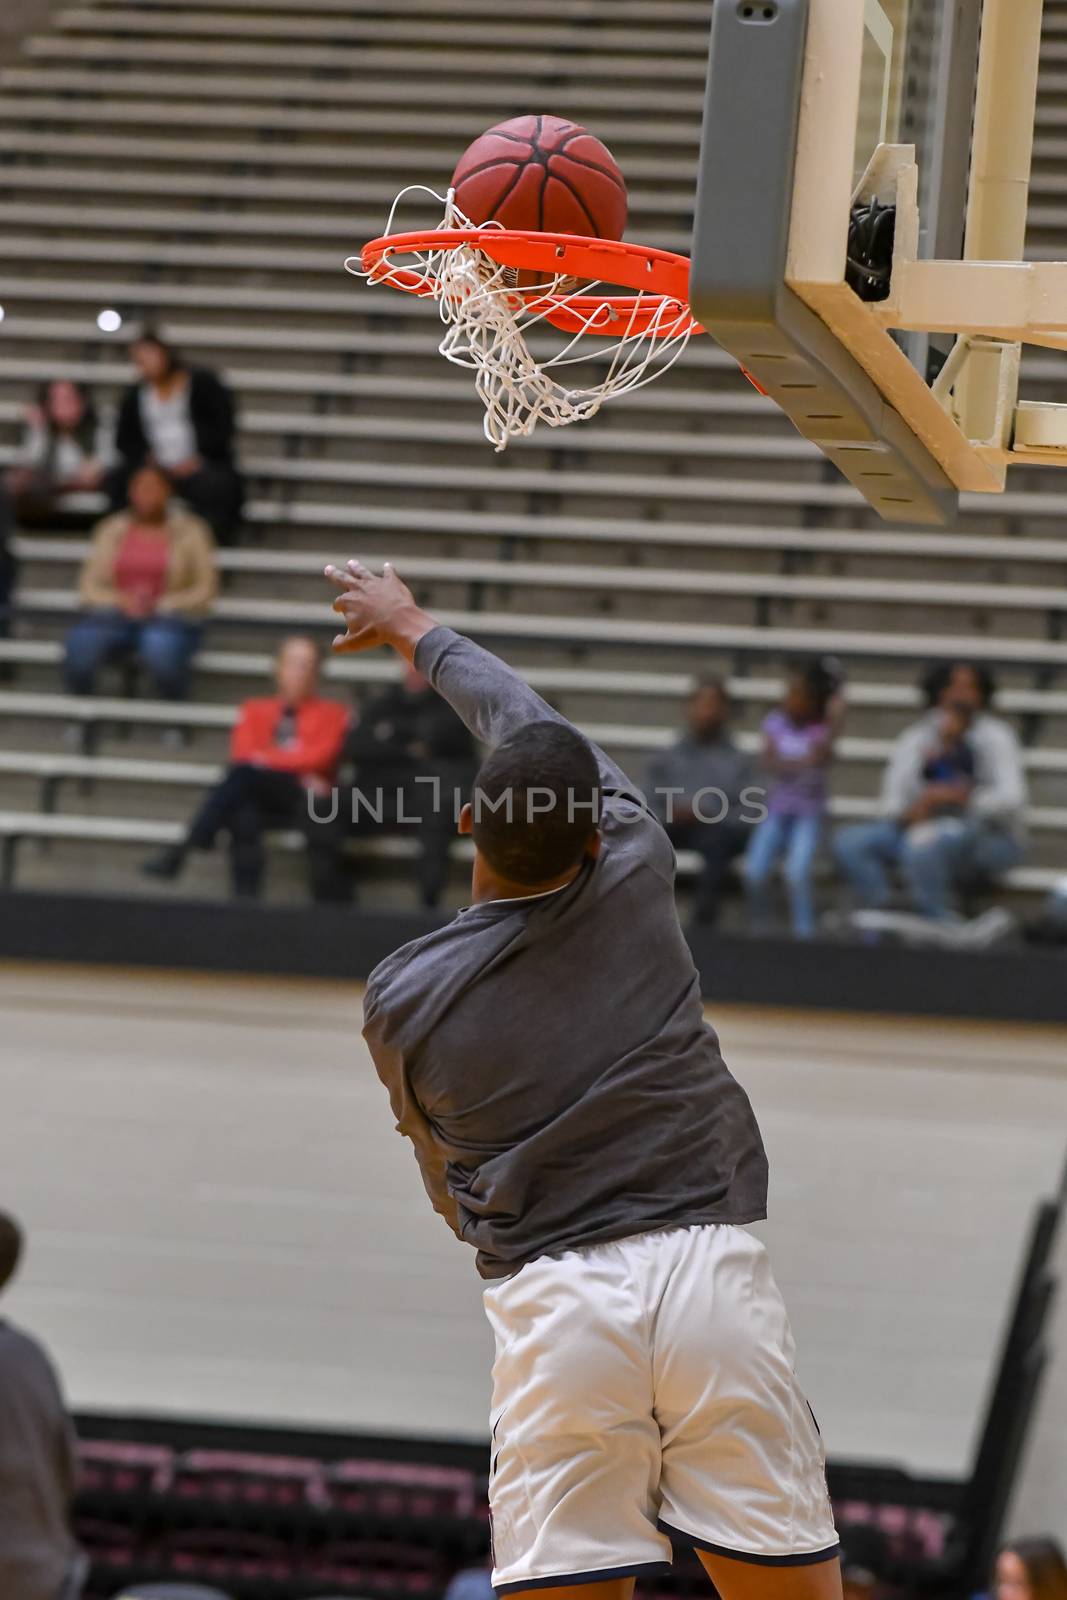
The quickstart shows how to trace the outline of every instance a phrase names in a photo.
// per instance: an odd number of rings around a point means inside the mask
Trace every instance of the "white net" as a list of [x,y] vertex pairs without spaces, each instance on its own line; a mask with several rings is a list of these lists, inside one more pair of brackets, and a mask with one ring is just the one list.
[[[514,438],[531,435],[540,420],[554,428],[593,418],[605,402],[632,391],[662,375],[683,352],[694,326],[687,306],[658,295],[638,293],[624,315],[611,305],[612,288],[558,276],[517,291],[517,273],[468,243],[449,248],[407,253],[393,264],[386,255],[373,280],[388,285],[398,271],[415,272],[437,304],[445,330],[438,349],[450,362],[476,372],[476,389],[485,407],[484,434],[499,452]],[[430,196],[444,209],[439,228],[468,228],[474,225],[457,209],[452,198],[420,186],[403,190],[391,209],[385,234],[394,234],[398,207],[410,195]],[[562,335],[552,327],[543,295],[550,294],[574,308],[578,295],[586,302],[603,288],[604,298],[580,311],[580,330]],[[591,361],[606,363],[606,372],[598,381],[577,386],[580,375],[572,370]],[[357,276],[368,277],[359,257],[349,257],[344,267]]]

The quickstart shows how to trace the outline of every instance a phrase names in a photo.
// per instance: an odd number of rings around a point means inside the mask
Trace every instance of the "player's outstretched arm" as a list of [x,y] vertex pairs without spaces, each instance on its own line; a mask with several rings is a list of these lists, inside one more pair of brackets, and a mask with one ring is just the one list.
[[[350,653],[386,645],[422,670],[476,738],[494,748],[524,725],[538,720],[567,721],[543,699],[506,663],[465,637],[439,624],[417,605],[409,589],[387,562],[380,577],[355,560],[342,569],[327,566],[326,575],[341,591],[333,605],[346,624],[346,632],[334,639],[334,652]],[[594,745],[602,783],[607,791],[631,795],[637,792],[619,767]]]

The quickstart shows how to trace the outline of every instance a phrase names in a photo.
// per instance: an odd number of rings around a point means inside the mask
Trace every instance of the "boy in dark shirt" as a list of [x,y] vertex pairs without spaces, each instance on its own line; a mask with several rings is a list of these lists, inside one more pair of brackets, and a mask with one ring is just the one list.
[[418,840],[417,884],[423,906],[436,907],[446,884],[450,847],[455,835],[454,794],[468,788],[476,764],[473,740],[461,720],[412,666],[402,679],[368,701],[347,737],[342,764],[354,767],[353,806],[347,810],[348,795],[343,795],[344,823],[353,833],[373,836],[384,831],[407,833]]
[[[927,759],[923,768],[923,778],[926,784],[973,788],[976,771],[975,753],[966,736],[974,719],[969,707],[953,702],[942,711],[939,727],[940,744]],[[961,804],[939,809],[938,816],[961,815],[966,807]]]

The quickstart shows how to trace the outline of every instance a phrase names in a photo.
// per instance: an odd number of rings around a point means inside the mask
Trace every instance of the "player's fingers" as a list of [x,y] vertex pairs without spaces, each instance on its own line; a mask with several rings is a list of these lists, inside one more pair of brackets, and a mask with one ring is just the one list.
[[324,574],[335,586],[344,591],[349,591],[355,587],[357,581],[354,576],[329,563],[324,570]]
[[372,572],[366,566],[356,559],[350,559],[346,564],[348,572],[354,577],[361,580],[369,578],[373,576]]
[[358,652],[373,647],[377,642],[376,636],[367,630],[361,630],[354,632],[350,629],[346,633],[335,636],[332,645],[333,652],[338,654]]

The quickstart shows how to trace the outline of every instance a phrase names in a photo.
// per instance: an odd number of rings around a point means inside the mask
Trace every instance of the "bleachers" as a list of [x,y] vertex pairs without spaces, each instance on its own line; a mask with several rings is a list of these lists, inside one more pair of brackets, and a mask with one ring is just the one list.
[[172,1448],[162,1444],[103,1439],[81,1442],[81,1485],[75,1516],[77,1532],[94,1559],[88,1600],[113,1594],[118,1583],[130,1584],[130,1594],[152,1594],[151,1582],[216,1583],[233,1600],[300,1600],[313,1594],[355,1595],[397,1600],[406,1595],[440,1596],[445,1580],[458,1565],[483,1561],[489,1539],[484,1468],[364,1456],[336,1459],[244,1448]]
[[[173,836],[196,791],[219,768],[234,701],[264,681],[271,646],[288,626],[331,632],[320,565],[351,552],[394,556],[428,604],[523,664],[546,693],[636,769],[669,737],[689,675],[704,668],[731,676],[748,746],[788,654],[832,650],[849,671],[851,713],[835,781],[839,817],[869,815],[889,741],[912,716],[920,664],[969,653],[995,665],[1005,685],[1001,704],[1024,738],[1033,786],[1032,855],[1016,886],[1039,890],[1067,865],[1067,541],[1061,525],[1067,482],[1050,469],[1016,477],[1006,498],[967,496],[958,530],[925,533],[887,529],[709,340],[695,340],[672,374],[579,428],[541,433],[495,458],[467,379],[436,357],[433,308],[356,284],[341,268],[403,183],[442,184],[461,146],[485,123],[534,105],[585,118],[613,147],[631,181],[632,237],[687,248],[710,0],[658,0],[655,30],[639,0],[616,0],[606,12],[577,0],[535,0],[506,15],[490,0],[142,0],[100,0],[64,11],[0,78],[0,460],[11,458],[23,404],[47,375],[66,371],[112,402],[128,377],[121,343],[94,326],[99,308],[116,304],[127,319],[158,318],[189,356],[222,369],[238,391],[250,492],[245,546],[223,553],[224,590],[197,668],[195,702],[179,711],[144,699],[74,703],[60,693],[56,670],[82,543],[43,535],[17,541],[23,581],[15,637],[0,646],[0,669],[15,675],[1,688],[0,838],[50,840],[68,878],[133,884],[134,849]],[[1035,255],[1062,254],[1067,237],[1061,95],[1067,49],[1067,2],[1049,0],[1031,224]],[[1067,358],[1039,351],[1025,362],[1027,397],[1062,398]],[[330,677],[345,694],[386,681],[386,661],[338,662]],[[46,883],[49,858],[19,847],[19,873]],[[160,732],[179,725],[189,742],[178,752],[161,745]]]
[[[486,1459],[476,1447],[456,1446],[449,1460],[420,1460],[418,1442],[406,1443],[404,1457],[382,1456],[367,1442],[364,1454],[346,1453],[344,1435],[324,1436],[320,1454],[313,1436],[245,1436],[230,1444],[224,1427],[207,1428],[206,1444],[187,1444],[195,1425],[179,1425],[182,1442],[163,1443],[169,1426],[161,1424],[150,1441],[121,1437],[82,1439],[76,1531],[95,1559],[87,1600],[110,1600],[119,1584],[133,1596],[171,1595],[170,1583],[213,1583],[231,1600],[307,1600],[359,1596],[366,1600],[399,1600],[410,1595],[440,1596],[448,1576],[484,1564],[489,1550]],[[900,1473],[890,1485],[864,1470],[831,1464],[830,1485],[839,1526],[877,1525],[895,1559],[911,1569],[943,1560],[954,1521],[955,1486],[916,1484]],[[693,1554],[677,1550],[672,1571],[638,1585],[639,1600],[694,1600],[706,1591],[706,1579]]]

